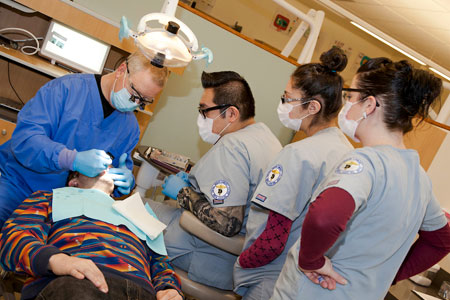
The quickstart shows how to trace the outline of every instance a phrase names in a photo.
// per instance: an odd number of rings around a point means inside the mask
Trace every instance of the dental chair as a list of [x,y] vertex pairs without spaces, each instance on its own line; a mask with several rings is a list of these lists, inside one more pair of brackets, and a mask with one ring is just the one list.
[[16,300],[15,293],[20,293],[27,277],[26,275],[14,274],[16,273],[6,271],[0,268],[0,296],[2,296],[4,300]]
[[[147,146],[139,146],[133,158],[138,161],[140,166],[139,171],[136,177],[136,190],[145,200],[147,190],[159,186],[163,183],[165,176],[175,174],[179,171],[189,171],[193,164],[189,159],[178,154],[168,153],[163,150]],[[189,233],[217,248],[221,249],[234,255],[240,255],[244,244],[244,236],[238,235],[231,237],[226,237],[209,228],[190,212],[185,210],[182,214],[179,222],[181,227]],[[223,290],[198,283],[189,279],[187,272],[175,267],[175,271],[179,276],[181,280],[182,290],[185,294],[197,300],[236,300],[242,298],[230,290]],[[164,203],[171,206],[179,207],[177,201],[166,197]],[[155,158],[153,154],[159,154]],[[174,169],[174,161],[176,165]]]
[[[208,227],[203,223],[194,215],[190,212],[185,210],[182,214],[179,222],[181,227],[188,232],[193,235],[217,248],[221,249],[234,255],[238,255],[241,253],[244,243],[244,236],[238,234],[232,237],[226,237],[216,232]],[[223,290],[198,283],[193,281],[188,278],[188,273],[175,267],[175,271],[181,278],[182,289],[185,294],[199,300],[237,300],[242,298],[230,290]]]

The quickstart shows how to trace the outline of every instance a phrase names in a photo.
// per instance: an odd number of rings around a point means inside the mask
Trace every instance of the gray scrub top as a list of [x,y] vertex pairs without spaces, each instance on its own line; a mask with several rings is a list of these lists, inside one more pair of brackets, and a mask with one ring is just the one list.
[[269,210],[275,211],[293,221],[290,234],[283,252],[272,262],[262,267],[251,269],[245,269],[241,268],[238,261],[235,263],[234,276],[235,292],[242,294],[246,288],[262,280],[270,278],[273,286],[284,264],[288,250],[295,242],[299,238],[304,217],[313,192],[332,167],[347,153],[354,149],[342,132],[336,126],[321,130],[312,136],[287,146],[279,153],[266,172],[265,177],[258,186],[253,196],[247,224],[247,234],[245,239],[244,250],[252,245],[265,228]]
[[213,207],[242,206],[246,206],[244,222],[240,233],[245,235],[245,226],[251,197],[257,185],[264,175],[264,171],[275,156],[282,148],[281,144],[267,126],[263,123],[255,123],[235,132],[227,134],[220,139],[199,161],[193,168],[189,175],[189,179],[195,191],[203,193]]
[[419,157],[416,151],[400,149],[385,145],[384,146],[368,147],[355,150],[336,166],[313,195],[313,199],[328,187],[339,187],[351,194],[355,201],[355,211],[348,223],[346,229],[325,255],[331,259],[334,269],[348,280],[348,284],[344,286],[338,284],[336,290],[328,291],[309,281],[297,267],[300,241],[295,244],[290,251],[281,275],[276,284],[273,299],[359,299],[374,300],[383,299],[412,244],[419,230],[432,231],[442,228],[447,221],[439,204],[433,195],[430,180],[420,165]]

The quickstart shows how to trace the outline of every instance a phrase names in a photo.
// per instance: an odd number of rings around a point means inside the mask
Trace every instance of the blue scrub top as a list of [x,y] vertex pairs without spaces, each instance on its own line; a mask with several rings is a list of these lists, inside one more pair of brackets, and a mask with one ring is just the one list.
[[131,151],[136,145],[139,139],[140,132],[136,118],[132,112],[123,113],[116,110],[105,119],[98,87],[94,75],[90,74],[71,74],[51,81],[44,85],[19,113],[16,128],[10,140],[0,146],[0,168],[2,181],[7,180],[11,189],[15,189],[23,195],[28,195],[38,190],[49,190],[65,186],[68,171],[60,168],[58,158],[60,151],[65,148],[83,151],[95,148],[110,152],[115,158],[112,164],[117,168],[120,155],[125,152],[129,154],[126,163],[128,168],[132,169]]

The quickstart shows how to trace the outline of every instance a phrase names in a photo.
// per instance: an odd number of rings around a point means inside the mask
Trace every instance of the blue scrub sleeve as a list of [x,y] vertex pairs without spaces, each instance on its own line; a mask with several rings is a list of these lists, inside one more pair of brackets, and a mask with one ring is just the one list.
[[68,170],[72,170],[74,161],[76,156],[77,152],[76,150],[70,150],[66,148],[64,148],[60,153],[58,159],[59,164],[61,169]]
[[19,162],[25,167],[33,170],[39,173],[49,173],[57,170],[61,170],[58,159],[59,153],[65,148],[65,145],[52,141],[51,136],[58,127],[59,119],[62,114],[67,93],[59,82],[50,81],[37,92],[36,96],[27,103],[18,114],[18,118],[17,125],[11,139],[11,151]]

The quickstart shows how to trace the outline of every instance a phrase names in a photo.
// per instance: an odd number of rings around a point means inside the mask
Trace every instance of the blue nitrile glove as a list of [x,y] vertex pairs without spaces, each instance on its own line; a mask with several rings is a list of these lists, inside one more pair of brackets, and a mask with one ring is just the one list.
[[177,173],[176,176],[182,179],[187,183],[190,184],[189,179],[188,180],[189,175],[185,172],[183,171],[181,171]]
[[86,176],[91,177],[95,177],[108,168],[112,161],[109,155],[105,151],[96,149],[86,150],[88,151],[77,152],[73,164],[73,170],[78,172]]
[[120,156],[119,161],[119,167],[117,168],[111,168],[109,169],[109,173],[111,177],[114,181],[114,185],[118,187],[118,191],[124,195],[125,195],[129,194],[134,183],[134,178],[131,171],[127,168],[126,163],[127,153],[124,153]]
[[171,175],[167,177],[162,185],[163,190],[162,191],[163,194],[171,198],[176,200],[178,194],[180,190],[184,187],[190,186],[191,185],[180,177],[175,175]]

